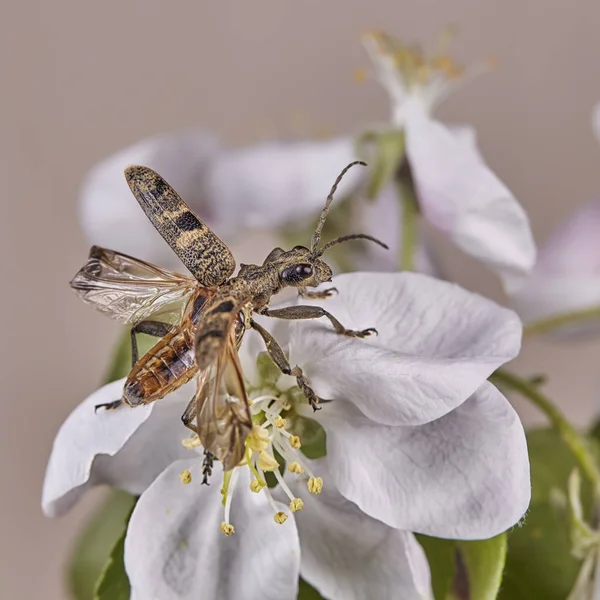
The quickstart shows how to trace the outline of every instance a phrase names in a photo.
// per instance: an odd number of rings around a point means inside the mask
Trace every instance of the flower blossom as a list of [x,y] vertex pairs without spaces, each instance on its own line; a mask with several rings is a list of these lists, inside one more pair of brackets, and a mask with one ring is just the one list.
[[405,156],[410,169],[420,213],[431,225],[438,229],[463,251],[484,262],[497,271],[507,289],[513,289],[535,263],[535,249],[527,215],[511,192],[486,164],[476,145],[474,128],[470,127],[448,127],[432,117],[432,112],[453,91],[489,67],[479,64],[465,71],[441,50],[431,58],[379,32],[371,32],[364,36],[364,45],[373,63],[377,78],[388,93],[391,101],[391,128],[404,131]]
[[[299,574],[329,599],[431,598],[427,561],[412,532],[447,538],[474,539],[493,537],[515,524],[527,509],[530,496],[529,469],[524,431],[514,409],[486,378],[520,351],[521,323],[514,313],[456,285],[407,272],[390,274],[358,273],[333,278],[339,294],[327,300],[308,300],[324,306],[348,327],[358,329],[375,327],[380,335],[360,340],[339,336],[324,322],[261,321],[288,351],[291,364],[300,364],[317,394],[325,400],[314,414],[290,377],[280,375],[258,350],[263,350],[256,332],[248,331],[240,350],[255,426],[246,443],[246,455],[241,464],[225,474],[215,465],[210,486],[202,486],[202,457],[197,439],[178,420],[194,389],[189,385],[148,407],[94,413],[93,406],[119,396],[122,381],[106,385],[76,408],[57,435],[48,467],[42,502],[47,515],[63,514],[91,484],[107,483],[141,495],[130,522],[125,543],[125,563],[134,599],[175,598],[296,599]],[[302,452],[316,426],[325,429],[326,456],[311,460]],[[267,471],[277,484],[265,486]]]

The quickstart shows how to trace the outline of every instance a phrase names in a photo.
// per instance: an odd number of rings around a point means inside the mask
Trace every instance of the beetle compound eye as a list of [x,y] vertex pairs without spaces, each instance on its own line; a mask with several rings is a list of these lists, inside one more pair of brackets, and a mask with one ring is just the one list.
[[295,272],[300,276],[304,278],[307,277],[311,276],[313,271],[312,266],[307,264],[303,264],[305,265],[299,265],[295,267]]
[[282,271],[280,275],[281,280],[286,283],[291,284],[298,283],[312,276],[313,272],[313,267],[309,264],[299,264],[287,268]]

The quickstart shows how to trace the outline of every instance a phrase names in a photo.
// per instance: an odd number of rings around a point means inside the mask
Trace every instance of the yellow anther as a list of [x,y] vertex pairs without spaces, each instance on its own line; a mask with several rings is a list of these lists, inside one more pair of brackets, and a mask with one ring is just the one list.
[[182,443],[183,447],[189,450],[191,450],[200,446],[201,444],[199,437],[195,436],[191,437],[182,439],[181,443]]
[[366,69],[362,68],[358,68],[354,70],[353,78],[354,76],[354,82],[360,84],[366,81],[368,77],[368,74]]
[[228,523],[224,522],[222,522],[220,526],[220,530],[224,535],[228,536],[232,535],[235,531],[234,526]]
[[323,486],[323,481],[321,477],[310,477],[307,483],[308,489],[311,494],[320,494],[322,490]]
[[264,471],[274,471],[279,468],[279,464],[275,458],[271,455],[265,451],[261,451],[259,454],[258,467]]
[[431,61],[431,66],[435,69],[443,72],[448,73],[454,70],[456,66],[452,58],[448,56],[440,56]]
[[280,428],[280,429],[285,427],[287,423],[286,419],[278,415],[273,421],[273,425],[278,428]]
[[294,462],[289,463],[287,468],[289,472],[296,474],[300,474],[304,473],[304,469],[300,463],[296,461],[292,461]]
[[303,500],[300,498],[295,498],[290,502],[289,506],[292,512],[296,512],[301,510],[304,506]]
[[297,436],[290,436],[289,441],[290,445],[295,449],[300,449],[301,445],[301,441],[299,437]]
[[281,512],[278,512],[274,515],[274,519],[276,523],[281,524],[285,523],[288,517],[289,516],[285,513],[280,511]]
[[181,472],[179,476],[182,483],[187,485],[187,484],[191,483],[192,479],[192,476],[189,470],[185,470]]
[[489,56],[485,58],[485,63],[486,67],[490,70],[495,70],[498,66],[498,58],[495,56]]
[[250,490],[255,493],[257,493],[261,491],[265,484],[258,481],[259,480],[253,479],[250,484]]
[[254,427],[253,430],[246,440],[247,445],[252,451],[259,452],[263,451],[267,449],[269,445],[269,433],[266,429],[258,427]]

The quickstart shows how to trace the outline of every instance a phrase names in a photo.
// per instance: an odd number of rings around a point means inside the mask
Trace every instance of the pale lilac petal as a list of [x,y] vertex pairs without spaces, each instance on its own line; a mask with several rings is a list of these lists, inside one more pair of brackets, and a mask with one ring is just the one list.
[[329,600],[387,600],[391,598],[401,598],[409,600],[431,597],[429,566],[423,550],[411,533],[391,528],[361,512],[356,505],[342,497],[333,484],[324,466],[325,460],[311,462],[311,469],[325,481],[322,494],[315,496],[306,493],[306,485],[288,474],[286,478],[291,488],[304,502],[304,509],[295,514],[300,539],[301,555],[301,576]]
[[327,433],[327,459],[332,480],[341,493],[366,513],[393,527],[443,538],[474,539],[489,538],[506,530],[518,522],[527,509],[530,499],[529,465],[525,435],[517,414],[504,397],[492,384],[486,382],[476,393],[458,408],[436,421],[417,427],[392,427],[374,423],[348,403],[325,406],[318,416]]
[[[353,140],[349,138],[340,138],[330,141],[317,142],[271,143],[221,153],[214,158],[203,182],[206,195],[220,199],[215,206],[219,220],[229,228],[267,228],[306,219],[318,215],[337,176],[345,166],[356,159]],[[338,199],[355,188],[368,172],[364,167],[357,166],[347,173],[337,192]]]
[[216,225],[215,216],[209,198],[202,195],[200,184],[208,158],[218,150],[218,144],[214,137],[204,132],[190,132],[179,134],[169,134],[146,139],[122,150],[94,166],[86,177],[81,191],[80,206],[81,224],[87,239],[92,243],[142,258],[148,261],[170,267],[181,266],[176,256],[145,216],[127,185],[123,172],[126,167],[133,164],[139,164],[153,168],[166,179],[199,216],[211,225]]
[[133,408],[124,405],[115,410],[93,409],[98,404],[110,402],[120,398],[122,394],[124,378],[102,387],[81,403],[68,417],[57,434],[47,467],[42,496],[42,508],[47,516],[57,516],[68,511],[88,487],[105,483],[123,489],[133,494],[140,494],[165,467],[173,461],[190,453],[181,446],[181,439],[189,436],[189,431],[183,425],[180,418],[187,403],[194,394],[194,384],[189,384],[165,398],[150,405]]
[[485,163],[472,139],[462,133],[458,133],[431,118],[415,105],[406,123],[406,151],[415,183],[419,202],[423,215],[430,223],[450,237],[462,250],[495,268],[503,278],[509,288],[516,284],[517,280],[532,269],[535,261],[535,248],[527,215],[510,191]]
[[[594,307],[600,307],[600,201],[596,200],[576,211],[547,241],[540,250],[538,261],[531,275],[520,289],[512,295],[511,302],[526,323],[553,316]],[[583,332],[589,332],[589,324],[583,324]]]
[[457,285],[414,273],[358,273],[339,275],[332,283],[340,292],[331,299],[308,302],[323,306],[349,329],[377,328],[379,335],[360,340],[337,335],[326,319],[296,322],[291,325],[291,362],[302,367],[318,395],[326,399],[349,400],[372,420],[391,425],[417,425],[437,419],[462,403],[500,366],[515,357],[520,349],[522,324],[514,313],[485,298],[462,289]]
[[[211,486],[202,485],[201,460],[199,456],[195,461],[184,460],[174,463],[163,472],[141,497],[132,515],[125,543],[125,565],[134,596],[146,600],[213,600],[295,600],[297,595],[300,555],[298,536],[293,515],[282,525],[275,524],[272,510],[263,493],[255,494],[249,490],[249,469],[242,469],[233,498],[230,521],[235,526],[235,533],[227,538],[219,529],[224,512],[219,490],[223,471],[216,465]],[[193,479],[187,486],[181,483],[179,473],[186,469],[190,470]],[[289,513],[285,505],[278,506]]]

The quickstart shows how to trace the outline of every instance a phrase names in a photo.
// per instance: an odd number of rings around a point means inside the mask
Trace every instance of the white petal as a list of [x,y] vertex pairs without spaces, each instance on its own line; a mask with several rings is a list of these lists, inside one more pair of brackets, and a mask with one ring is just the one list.
[[336,334],[327,320],[296,322],[291,325],[291,361],[304,369],[317,394],[323,398],[349,400],[371,419],[385,424],[417,425],[439,418],[466,400],[494,370],[517,355],[520,348],[522,325],[515,314],[487,299],[449,283],[417,273],[354,273],[337,276],[333,283],[340,293],[331,299],[312,302],[323,306],[349,329],[376,328],[380,334],[362,340],[352,339]]
[[178,259],[147,219],[127,185],[123,172],[126,167],[132,164],[139,164],[153,168],[165,178],[200,217],[207,220],[210,225],[215,224],[215,216],[208,199],[199,194],[201,180],[208,157],[217,151],[217,142],[211,135],[201,132],[191,132],[180,134],[170,134],[146,139],[122,150],[99,163],[88,173],[81,191],[81,220],[84,231],[90,242],[167,266],[180,266]]
[[[600,201],[595,201],[578,210],[549,238],[540,251],[538,261],[531,275],[520,289],[512,296],[511,301],[525,322],[529,322],[559,314],[572,312],[600,305],[600,218]],[[589,325],[585,324],[584,329],[588,329]]]
[[[228,538],[219,529],[224,513],[219,490],[222,470],[215,468],[210,486],[201,485],[201,460],[199,456],[195,463],[185,460],[172,464],[141,497],[132,515],[125,543],[125,564],[135,597],[146,600],[196,600],[200,598],[208,600],[294,600],[297,596],[300,553],[296,526],[292,515],[283,525],[276,524],[264,494],[254,494],[249,489],[248,469],[242,469],[233,498],[230,520],[236,532]],[[180,482],[179,473],[188,468],[192,475],[192,482],[186,486]],[[281,504],[281,510],[288,508]]]
[[[220,199],[215,207],[220,221],[233,228],[264,228],[277,226],[316,215],[323,207],[328,193],[340,171],[349,163],[356,159],[353,139],[341,138],[330,141],[318,142],[302,142],[291,144],[273,143],[221,153],[214,158],[204,183],[206,196]],[[357,165],[347,173],[337,192],[338,200],[353,189],[366,174],[366,169]]]
[[391,528],[361,512],[356,505],[343,498],[335,488],[328,474],[323,468],[325,461],[311,462],[311,469],[324,480],[323,492],[316,496],[306,493],[306,485],[287,477],[291,488],[304,502],[304,508],[295,514],[300,539],[301,555],[301,576],[329,600],[387,600],[391,598],[402,598],[408,600],[431,597],[429,567],[423,550],[411,533]]
[[535,248],[527,216],[511,192],[489,168],[477,150],[473,140],[461,133],[457,134],[449,128],[430,118],[420,110],[412,110],[406,125],[406,150],[415,182],[420,206],[424,217],[433,225],[450,237],[461,249],[495,268],[503,278],[506,286],[513,287],[517,279],[530,271],[535,261]]
[[181,446],[181,439],[189,436],[189,431],[182,424],[180,418],[186,404],[194,394],[194,384],[189,384],[165,398],[150,405],[133,408],[125,405],[115,410],[93,409],[98,404],[114,401],[121,397],[124,378],[104,386],[83,401],[69,416],[61,427],[55,439],[46,472],[42,496],[42,507],[47,516],[57,516],[68,511],[88,487],[101,484],[108,484],[136,494],[141,493],[165,467],[173,461],[190,453]]
[[318,417],[327,434],[327,458],[332,479],[342,494],[359,506],[361,510],[393,527],[445,538],[472,539],[488,538],[504,531],[516,523],[527,509],[530,499],[529,465],[524,431],[517,415],[508,402],[494,386],[486,382],[473,396],[458,408],[440,419],[419,427],[388,427],[372,423],[355,408],[346,404],[328,410],[325,406]]

